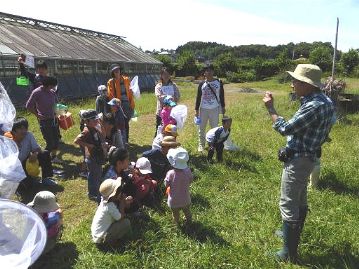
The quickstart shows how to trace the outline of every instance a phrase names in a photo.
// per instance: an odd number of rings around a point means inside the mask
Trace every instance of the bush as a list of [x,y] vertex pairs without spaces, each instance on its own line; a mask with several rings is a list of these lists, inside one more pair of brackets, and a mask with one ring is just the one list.
[[177,68],[177,75],[182,76],[193,76],[197,75],[198,71],[197,64],[196,66],[195,58],[192,52],[188,51],[184,51],[184,52],[180,54],[177,60],[178,67]]
[[331,50],[327,47],[326,47],[320,46],[322,47],[318,47],[312,50],[310,53],[309,59],[311,63],[319,66],[323,71],[323,72],[328,71],[330,71],[332,66],[332,54]]
[[219,76],[225,76],[227,71],[236,72],[238,68],[237,61],[236,59],[232,53],[225,53],[220,55],[215,59],[214,64],[215,69],[216,73]]
[[233,72],[229,71],[227,72],[226,73],[226,77],[229,82],[236,83],[241,82],[240,74],[236,72]]
[[256,79],[256,75],[254,71],[252,70],[253,71],[236,72],[232,72],[230,71],[226,72],[226,77],[229,82],[237,83],[240,82],[246,82],[255,81]]
[[287,72],[284,72],[280,74],[277,77],[277,81],[282,84],[287,83],[289,83],[290,82],[292,78],[290,76]]
[[359,64],[359,54],[356,50],[352,49],[350,49],[347,53],[343,53],[343,54],[340,61],[347,75],[351,75],[353,73],[355,66],[356,68]]

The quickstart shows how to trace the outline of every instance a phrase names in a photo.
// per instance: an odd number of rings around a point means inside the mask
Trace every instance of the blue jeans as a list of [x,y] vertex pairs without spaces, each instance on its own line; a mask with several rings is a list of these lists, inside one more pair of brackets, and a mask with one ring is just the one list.
[[299,221],[299,208],[303,207],[307,207],[307,189],[308,179],[314,167],[315,162],[312,158],[308,157],[298,157],[284,163],[284,167],[282,175],[281,184],[281,194],[280,201],[279,205],[282,218],[283,221],[294,222]]
[[100,198],[99,187],[101,183],[102,177],[102,165],[98,164],[94,159],[90,158],[86,158],[85,161],[87,165],[88,169],[88,195],[94,197],[98,197],[99,200]]

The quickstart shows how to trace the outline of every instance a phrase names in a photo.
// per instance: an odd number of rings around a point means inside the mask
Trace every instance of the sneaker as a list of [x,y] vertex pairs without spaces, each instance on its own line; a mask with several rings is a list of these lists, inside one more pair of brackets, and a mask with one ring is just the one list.
[[58,185],[56,181],[51,178],[44,178],[46,179],[42,179],[42,181],[41,181],[43,185],[52,186],[54,186]]
[[201,145],[199,145],[198,148],[198,152],[203,152],[204,151],[204,147]]
[[64,162],[62,160],[55,156],[56,157],[52,158],[51,162],[52,160],[52,163],[57,164],[61,164]]

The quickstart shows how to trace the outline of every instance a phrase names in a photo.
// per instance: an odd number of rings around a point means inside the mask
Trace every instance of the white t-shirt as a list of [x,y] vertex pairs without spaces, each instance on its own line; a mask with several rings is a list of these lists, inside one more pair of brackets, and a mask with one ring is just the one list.
[[32,133],[28,131],[24,138],[20,143],[20,145],[18,145],[19,151],[19,153],[18,157],[21,162],[25,161],[28,157],[30,153],[40,148],[40,147],[37,143]]
[[223,127],[221,125],[220,127],[216,127],[209,130],[206,134],[206,141],[210,143],[214,142],[215,136],[216,136],[216,132],[219,132],[219,137],[217,141],[217,142],[221,142],[224,141],[224,140],[229,133],[229,130],[225,131]]
[[[218,80],[214,80],[209,82],[207,81],[204,82],[201,89],[202,91],[201,102],[200,107],[206,109],[212,109],[217,108],[220,104],[219,105],[220,99],[220,81]],[[214,91],[215,95],[216,93],[217,99],[213,93]],[[207,85],[210,84],[211,88]],[[212,87],[213,91],[211,89]]]
[[108,230],[112,223],[121,219],[121,213],[113,202],[106,203],[108,202],[102,201],[101,201],[101,202],[97,209],[91,225],[91,231],[93,242],[98,243],[102,243],[104,238],[103,237],[107,230]]

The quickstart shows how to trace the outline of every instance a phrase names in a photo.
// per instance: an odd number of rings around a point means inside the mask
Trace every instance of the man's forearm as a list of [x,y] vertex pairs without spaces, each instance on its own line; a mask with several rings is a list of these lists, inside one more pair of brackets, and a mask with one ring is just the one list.
[[269,114],[270,114],[271,118],[273,123],[277,121],[275,120],[277,120],[279,116],[274,107],[271,107],[267,109]]

